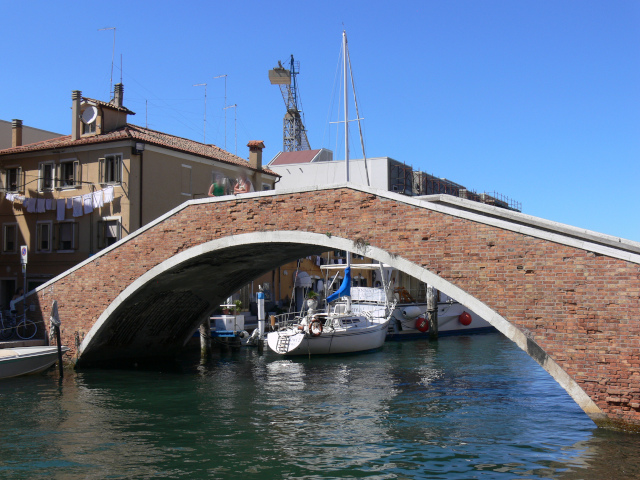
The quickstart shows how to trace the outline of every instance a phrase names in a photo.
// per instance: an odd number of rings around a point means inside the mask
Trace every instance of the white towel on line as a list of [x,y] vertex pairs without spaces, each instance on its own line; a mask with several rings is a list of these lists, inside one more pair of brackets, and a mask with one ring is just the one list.
[[93,212],[93,195],[94,194],[90,193],[82,196],[84,207],[84,214],[88,214]]
[[114,190],[113,186],[109,186],[104,189],[104,204],[107,204],[112,202],[114,198]]
[[82,197],[80,196],[75,196],[77,197],[72,197],[73,213],[74,218],[75,217],[79,217],[83,215],[82,202]]
[[92,201],[93,207],[94,209],[103,207],[103,192],[104,191],[100,190],[92,193]]
[[65,199],[58,199],[56,203],[57,203],[57,213],[56,218],[57,216],[57,221],[63,221],[65,218]]

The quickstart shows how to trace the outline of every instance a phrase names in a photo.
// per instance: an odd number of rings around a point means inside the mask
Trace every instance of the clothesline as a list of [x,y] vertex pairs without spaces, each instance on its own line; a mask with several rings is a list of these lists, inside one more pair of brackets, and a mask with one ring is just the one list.
[[9,193],[5,193],[5,199],[14,202],[22,204],[25,209],[28,213],[44,213],[47,211],[56,211],[56,217],[57,221],[61,221],[65,220],[66,210],[72,210],[72,217],[79,217],[85,214],[92,213],[94,209],[103,207],[104,205],[112,202],[114,198],[114,190],[113,186],[109,186],[104,189],[98,190],[94,192],[82,195],[67,198],[55,199],[32,198],[17,194]]

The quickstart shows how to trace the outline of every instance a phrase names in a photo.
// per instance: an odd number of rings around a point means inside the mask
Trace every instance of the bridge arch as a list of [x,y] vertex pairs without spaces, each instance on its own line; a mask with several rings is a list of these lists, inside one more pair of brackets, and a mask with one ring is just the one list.
[[[207,254],[248,246],[256,250],[263,245],[300,245],[320,247],[324,250],[343,250],[362,255],[387,264],[428,284],[458,301],[484,318],[509,339],[513,341],[544,368],[565,390],[589,416],[600,418],[604,415],[599,408],[570,376],[531,339],[523,332],[480,300],[469,294],[457,286],[432,272],[402,257],[373,246],[355,242],[349,239],[331,235],[299,231],[274,231],[241,234],[210,241],[181,252],[155,266],[133,282],[106,308],[85,337],[79,348],[79,362],[84,351],[90,351],[92,342],[102,329],[109,329],[109,321],[122,305],[159,277]],[[233,292],[232,288],[220,293],[224,297]],[[193,332],[193,326],[184,332],[188,335]],[[194,322],[198,323],[202,320],[195,317]],[[206,311],[205,317],[211,313]]]

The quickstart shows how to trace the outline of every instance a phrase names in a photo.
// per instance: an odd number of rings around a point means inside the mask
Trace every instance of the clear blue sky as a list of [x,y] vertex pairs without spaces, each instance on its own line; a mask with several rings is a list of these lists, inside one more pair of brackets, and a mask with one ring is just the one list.
[[237,123],[232,109],[227,109],[227,150],[235,152],[237,126],[237,154],[246,158],[248,140],[264,140],[266,158],[271,159],[282,147],[283,101],[278,88],[269,84],[267,73],[280,60],[287,62],[291,54],[300,62],[299,88],[311,146],[332,148],[340,159],[342,147],[336,148],[331,106],[343,27],[347,32],[368,156],[388,156],[440,177],[445,177],[478,192],[498,192],[521,202],[524,213],[640,242],[640,0],[593,1],[528,0],[356,1],[293,2],[271,1],[37,2],[0,0],[2,57],[0,81],[0,120],[22,119],[26,125],[67,134],[71,128],[71,90],[80,89],[88,97],[109,101],[113,32],[98,29],[116,26],[114,83],[123,78],[126,106],[137,113],[130,122],[199,141],[203,139],[204,88],[191,85],[208,82],[206,142],[225,147],[225,79],[213,77],[226,74],[227,105],[237,104]]

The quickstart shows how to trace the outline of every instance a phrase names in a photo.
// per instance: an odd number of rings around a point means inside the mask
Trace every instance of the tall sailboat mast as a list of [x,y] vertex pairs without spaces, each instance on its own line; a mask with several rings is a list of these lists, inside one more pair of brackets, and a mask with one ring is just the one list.
[[[348,118],[348,86],[347,63],[347,44],[346,31],[343,30],[343,78],[344,100],[344,116],[345,130],[344,135],[345,139],[345,164],[346,182],[349,183],[349,156],[348,133],[348,127],[349,123]],[[351,252],[347,251],[346,253],[347,267],[348,274],[350,274],[351,258]],[[347,312],[351,313],[351,296],[347,296]]]
[[346,182],[348,183],[350,179],[349,176],[349,157],[348,134],[348,86],[347,63],[347,44],[346,31],[343,30],[343,88],[344,102],[345,142],[345,166]]

